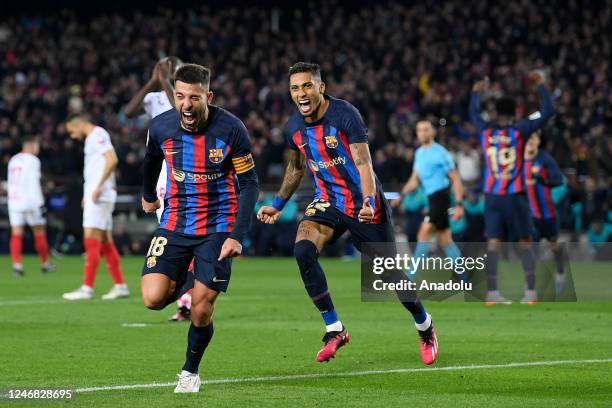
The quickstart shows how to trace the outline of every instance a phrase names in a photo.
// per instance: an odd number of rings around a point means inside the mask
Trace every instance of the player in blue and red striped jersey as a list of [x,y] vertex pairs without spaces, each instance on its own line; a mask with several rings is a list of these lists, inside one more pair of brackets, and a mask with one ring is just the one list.
[[[141,283],[143,302],[147,308],[158,310],[175,301],[184,291],[193,286],[188,345],[185,363],[174,392],[198,392],[200,385],[198,369],[204,352],[213,335],[212,316],[216,297],[227,289],[231,273],[231,258],[240,255],[242,247],[241,243],[246,234],[258,194],[258,183],[248,133],[242,122],[228,111],[210,104],[213,94],[209,89],[211,73],[203,66],[185,63],[174,75],[174,96],[175,108],[153,118],[150,124],[144,167],[144,188],[142,205],[145,212],[151,213],[161,206],[156,193],[156,183],[164,158],[167,164],[167,182],[163,213],[147,254]],[[194,275],[186,270],[194,257]],[[188,279],[195,275],[195,282],[189,285]],[[240,188],[239,201],[237,183]]]
[[[315,358],[318,362],[328,361],[335,356],[337,350],[349,341],[348,331],[339,319],[329,292],[325,275],[318,259],[324,246],[349,230],[353,241],[363,251],[362,244],[368,242],[394,243],[394,231],[389,208],[380,182],[373,171],[368,144],[367,129],[358,110],[348,102],[325,94],[325,85],[322,81],[319,64],[300,62],[289,68],[289,85],[291,97],[298,109],[289,119],[284,130],[290,149],[290,158],[280,190],[272,206],[263,206],[258,213],[258,219],[265,223],[272,224],[279,218],[281,210],[299,186],[307,166],[313,175],[315,191],[314,200],[307,208],[298,228],[294,252],[305,287],[314,304],[321,313],[326,326],[326,332],[323,338],[324,345]],[[403,305],[412,313],[420,337],[422,358],[425,364],[433,364],[437,357],[438,347],[435,331],[430,316],[414,293],[398,294]],[[388,279],[398,279],[398,273]]]
[[558,244],[559,225],[551,193],[552,188],[563,184],[564,178],[556,162],[546,151],[539,149],[541,142],[541,131],[534,132],[527,142],[525,150],[525,159],[523,175],[535,228],[535,241],[539,242],[542,238],[547,240],[554,255],[556,270],[555,281],[558,294],[562,291],[565,281],[564,265],[565,255],[562,246]]
[[518,241],[521,258],[526,280],[526,290],[522,302],[532,304],[538,300],[535,290],[535,258],[531,244],[533,229],[533,225],[522,175],[523,171],[525,143],[531,134],[542,127],[554,113],[553,103],[540,72],[535,71],[530,74],[531,80],[537,85],[541,106],[538,114],[516,121],[516,105],[513,99],[504,96],[496,101],[496,118],[490,122],[485,121],[480,114],[480,94],[484,89],[486,82],[481,80],[474,85],[469,107],[470,118],[477,131],[485,157],[484,191],[485,195],[485,225],[488,242],[487,265],[487,294],[486,301],[490,304],[511,302],[502,296],[497,289],[497,263],[501,240]]

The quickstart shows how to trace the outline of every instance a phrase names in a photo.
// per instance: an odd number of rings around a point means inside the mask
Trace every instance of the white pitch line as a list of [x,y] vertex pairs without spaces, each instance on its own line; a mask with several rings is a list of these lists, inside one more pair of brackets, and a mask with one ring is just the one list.
[[[511,368],[522,367],[545,366],[570,365],[612,363],[612,358],[605,359],[569,360],[529,362],[519,362],[503,364],[493,364],[439,367],[425,368],[408,368],[345,372],[302,374],[279,376],[231,378],[201,381],[204,385],[240,383],[269,382],[308,379],[313,379],[335,377],[350,377],[392,374],[427,372],[452,371],[483,369]],[[79,388],[75,390],[78,393],[121,390],[154,388],[158,388],[175,386],[177,382],[169,382],[167,383],[158,383],[125,385]]]

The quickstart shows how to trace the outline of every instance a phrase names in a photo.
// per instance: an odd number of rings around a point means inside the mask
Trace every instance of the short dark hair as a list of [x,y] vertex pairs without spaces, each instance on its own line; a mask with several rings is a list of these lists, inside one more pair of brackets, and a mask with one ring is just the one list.
[[38,136],[33,134],[29,134],[22,137],[22,144],[24,144],[32,142],[37,142],[39,141],[39,137]]
[[297,62],[289,68],[288,73],[289,78],[292,74],[302,73],[306,72],[311,74],[316,80],[321,81],[321,70],[319,65],[315,63],[307,62]]
[[87,113],[81,112],[74,112],[76,113],[71,113],[66,120],[66,123],[75,122],[73,121],[86,122],[91,122],[91,118],[90,117]]
[[495,101],[495,108],[498,115],[514,116],[516,112],[516,104],[515,100],[509,97],[501,97]]
[[201,65],[191,63],[187,63],[182,65],[176,72],[174,75],[174,82],[179,81],[184,82],[190,84],[194,84],[201,83],[204,87],[208,89],[210,85],[210,79],[211,73],[209,69]]

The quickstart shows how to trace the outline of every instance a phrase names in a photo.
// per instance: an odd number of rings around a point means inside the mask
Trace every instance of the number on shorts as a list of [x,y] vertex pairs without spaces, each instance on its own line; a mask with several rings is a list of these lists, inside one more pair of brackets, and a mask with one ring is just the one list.
[[159,236],[161,237],[154,237],[151,242],[149,249],[147,253],[147,256],[159,256],[163,255],[165,249],[165,245],[166,245],[168,241],[167,238],[163,237]]

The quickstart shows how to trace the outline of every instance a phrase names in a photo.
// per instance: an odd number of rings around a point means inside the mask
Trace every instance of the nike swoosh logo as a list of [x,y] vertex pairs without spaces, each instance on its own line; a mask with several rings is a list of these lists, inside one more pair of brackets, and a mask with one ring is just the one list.
[[298,145],[298,148],[302,148],[308,144],[309,143],[305,143],[301,145]]
[[225,282],[228,280],[226,279],[218,279],[217,277],[213,277],[213,280],[211,280],[215,283],[221,282]]
[[179,153],[178,151],[172,151],[166,150],[165,153],[167,156],[172,155]]

